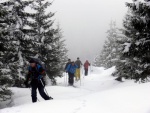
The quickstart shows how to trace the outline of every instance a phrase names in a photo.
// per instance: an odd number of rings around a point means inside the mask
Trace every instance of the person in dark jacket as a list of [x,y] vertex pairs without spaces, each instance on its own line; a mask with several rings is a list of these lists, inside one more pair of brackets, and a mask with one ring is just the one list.
[[87,59],[86,62],[84,64],[85,76],[89,75],[88,74],[88,68],[90,65],[90,64]]
[[28,68],[28,72],[27,77],[25,83],[27,85],[30,79],[31,83],[30,82],[31,86],[31,89],[32,87],[31,92],[32,102],[36,102],[37,100],[37,89],[38,89],[40,94],[42,97],[43,98],[46,100],[54,99],[53,98],[48,96],[44,91],[45,83],[43,79],[43,78],[46,74],[45,75],[45,71],[39,64],[38,65],[34,59],[32,59],[29,61],[30,65]]
[[65,66],[65,72],[69,64],[71,64],[71,59],[68,59],[68,61]]
[[75,63],[78,67],[76,70],[75,76],[77,81],[80,80],[80,70],[82,63],[79,58],[79,56],[76,61],[75,62]]
[[72,63],[68,65],[66,71],[67,73],[68,71],[69,78],[68,76],[68,81],[69,85],[73,86],[74,82],[74,76],[76,75],[74,75],[76,71],[76,69],[79,67],[73,62],[75,61],[71,62]]

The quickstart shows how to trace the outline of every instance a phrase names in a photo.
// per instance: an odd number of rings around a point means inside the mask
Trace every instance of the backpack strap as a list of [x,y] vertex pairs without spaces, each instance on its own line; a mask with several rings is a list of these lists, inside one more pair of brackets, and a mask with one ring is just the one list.
[[41,66],[38,64],[36,65],[36,69],[39,73],[39,69],[43,66]]

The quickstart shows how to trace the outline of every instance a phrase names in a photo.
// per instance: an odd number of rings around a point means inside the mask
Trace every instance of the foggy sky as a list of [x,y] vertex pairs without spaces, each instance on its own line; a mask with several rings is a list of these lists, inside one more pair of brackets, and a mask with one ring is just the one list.
[[101,50],[106,39],[106,32],[109,28],[109,24],[111,20],[115,20],[117,24],[117,28],[122,26],[122,21],[127,11],[127,7],[125,6],[125,2],[132,2],[132,0],[55,0],[52,5],[50,9],[51,11],[56,12],[55,17],[55,23],[59,23],[63,31],[64,39],[66,39],[66,46],[68,50],[69,50],[68,55],[72,60],[76,60],[77,56],[78,58],[79,56],[83,63],[86,59],[87,59],[91,61],[93,60],[94,56],[96,56]]

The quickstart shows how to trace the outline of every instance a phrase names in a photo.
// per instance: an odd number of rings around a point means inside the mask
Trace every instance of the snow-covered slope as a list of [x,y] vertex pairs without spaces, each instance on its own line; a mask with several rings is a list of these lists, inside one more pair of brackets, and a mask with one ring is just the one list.
[[61,112],[68,113],[122,113],[150,113],[150,83],[141,84],[137,84],[133,81],[119,82],[114,80],[114,77],[111,76],[111,73],[115,71],[115,68],[113,67],[109,69],[105,70],[104,68],[99,68],[95,67],[90,71],[88,76],[82,76],[81,81],[75,82],[75,84],[76,88],[69,86],[67,86],[67,75],[66,75],[62,78],[57,78],[57,80],[58,86],[47,86],[46,89],[49,92],[47,93],[55,99],[53,100],[45,101],[38,95],[39,102],[33,104],[31,101],[30,90],[26,88],[12,88],[13,92],[14,92],[13,101],[13,102],[8,105],[13,107],[5,108],[0,110],[0,113],[63,113]]

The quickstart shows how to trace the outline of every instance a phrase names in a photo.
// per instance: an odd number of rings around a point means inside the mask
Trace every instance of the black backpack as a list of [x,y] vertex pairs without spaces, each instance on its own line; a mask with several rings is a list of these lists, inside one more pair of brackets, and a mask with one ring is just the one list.
[[46,69],[45,63],[44,63],[38,58],[31,58],[37,63],[35,64],[39,64],[45,71]]

